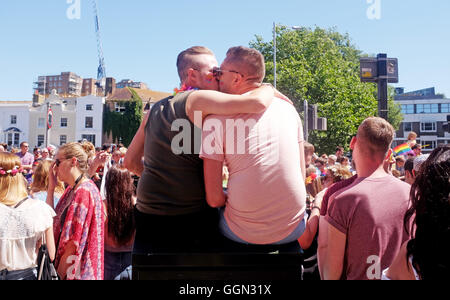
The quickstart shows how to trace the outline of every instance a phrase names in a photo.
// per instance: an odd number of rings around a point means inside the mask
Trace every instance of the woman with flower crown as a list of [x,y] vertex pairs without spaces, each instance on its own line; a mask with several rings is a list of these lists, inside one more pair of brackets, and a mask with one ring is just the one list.
[[42,201],[32,199],[28,197],[27,191],[26,180],[22,174],[21,162],[19,157],[5,152],[0,154],[0,280],[36,280],[37,252],[43,239],[44,239],[49,251],[50,259],[54,259],[55,251],[55,247],[53,235],[53,217],[56,215],[52,208]]

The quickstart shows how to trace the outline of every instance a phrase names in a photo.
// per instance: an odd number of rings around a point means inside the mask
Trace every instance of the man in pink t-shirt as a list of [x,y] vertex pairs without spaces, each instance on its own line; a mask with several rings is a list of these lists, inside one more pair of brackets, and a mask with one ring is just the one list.
[[394,130],[388,122],[380,118],[372,117],[366,119],[358,128],[357,136],[352,139],[350,146],[353,151],[353,157],[356,162],[357,176],[353,183],[339,190],[332,195],[325,219],[328,228],[325,242],[319,238],[319,250],[320,254],[319,265],[323,279],[332,279],[362,280],[381,279],[382,270],[390,266],[404,242],[410,239],[403,226],[403,218],[408,207],[409,191],[409,185],[386,173],[383,167],[383,162],[390,147],[394,134]]
[[[223,207],[220,228],[224,236],[238,243],[263,245],[272,244],[285,244],[296,241],[304,230],[306,194],[304,183],[304,160],[302,124],[298,114],[292,105],[276,97],[267,110],[259,114],[241,114],[229,116],[221,116],[213,115],[206,118],[203,124],[202,145],[200,156],[204,160],[205,186],[208,204],[213,207]],[[220,82],[220,90],[225,93],[242,94],[249,92],[260,85],[265,75],[264,58],[257,50],[244,47],[234,47],[229,50],[220,70],[215,70]],[[224,162],[229,169],[228,194],[222,192],[222,167]]]

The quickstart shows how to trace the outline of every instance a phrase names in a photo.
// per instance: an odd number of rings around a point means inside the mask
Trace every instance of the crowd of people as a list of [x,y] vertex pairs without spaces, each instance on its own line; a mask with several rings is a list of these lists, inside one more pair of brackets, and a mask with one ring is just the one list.
[[304,140],[302,122],[291,101],[271,86],[262,83],[265,73],[264,57],[258,51],[245,47],[230,47],[220,68],[212,50],[197,46],[181,52],[176,62],[182,86],[172,96],[157,102],[146,115],[129,147],[105,145],[98,149],[86,141],[69,143],[60,147],[36,148],[31,155],[28,143],[22,142],[20,152],[6,152],[8,145],[0,145],[0,279],[37,279],[37,251],[44,242],[60,279],[94,280],[131,279],[131,254],[166,253],[273,253],[301,253],[304,257],[303,279],[344,279],[348,280],[393,279],[449,279],[450,201],[450,145],[439,145],[428,155],[423,155],[413,132],[408,142],[413,151],[404,155],[395,155],[391,148],[395,130],[388,122],[378,117],[369,117],[362,122],[350,143],[351,157],[346,155],[343,145],[337,145],[335,153],[318,155],[313,145]]

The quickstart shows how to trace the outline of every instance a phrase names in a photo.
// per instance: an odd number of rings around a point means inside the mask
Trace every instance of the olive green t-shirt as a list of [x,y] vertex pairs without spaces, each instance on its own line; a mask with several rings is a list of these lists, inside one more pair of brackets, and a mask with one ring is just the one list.
[[145,130],[144,169],[137,188],[137,208],[141,213],[172,216],[198,212],[207,207],[204,184],[203,171],[203,162],[198,155],[201,142],[201,130],[191,122],[186,114],[186,101],[191,91],[187,91],[167,98],[155,103],[150,111],[150,115]]

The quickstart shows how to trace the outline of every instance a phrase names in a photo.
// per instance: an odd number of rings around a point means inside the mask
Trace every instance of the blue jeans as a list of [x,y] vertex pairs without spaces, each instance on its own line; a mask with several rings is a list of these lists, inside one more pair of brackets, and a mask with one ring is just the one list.
[[105,254],[104,263],[105,263],[104,270],[104,280],[114,280],[118,276],[131,265],[132,261],[132,252],[110,252],[105,250],[104,256]]
[[0,271],[0,280],[37,280],[37,272],[36,268],[29,268],[29,269],[13,271],[3,270]]
[[[219,208],[219,215],[220,219],[219,224],[219,228],[222,235],[231,240],[238,243],[247,244],[251,244],[239,238],[236,234],[235,235],[229,227],[224,216],[225,207]],[[305,212],[304,217],[299,223],[292,233],[284,239],[271,244],[274,245],[281,245],[291,243],[295,241],[302,235],[306,228],[306,223],[309,215]]]

